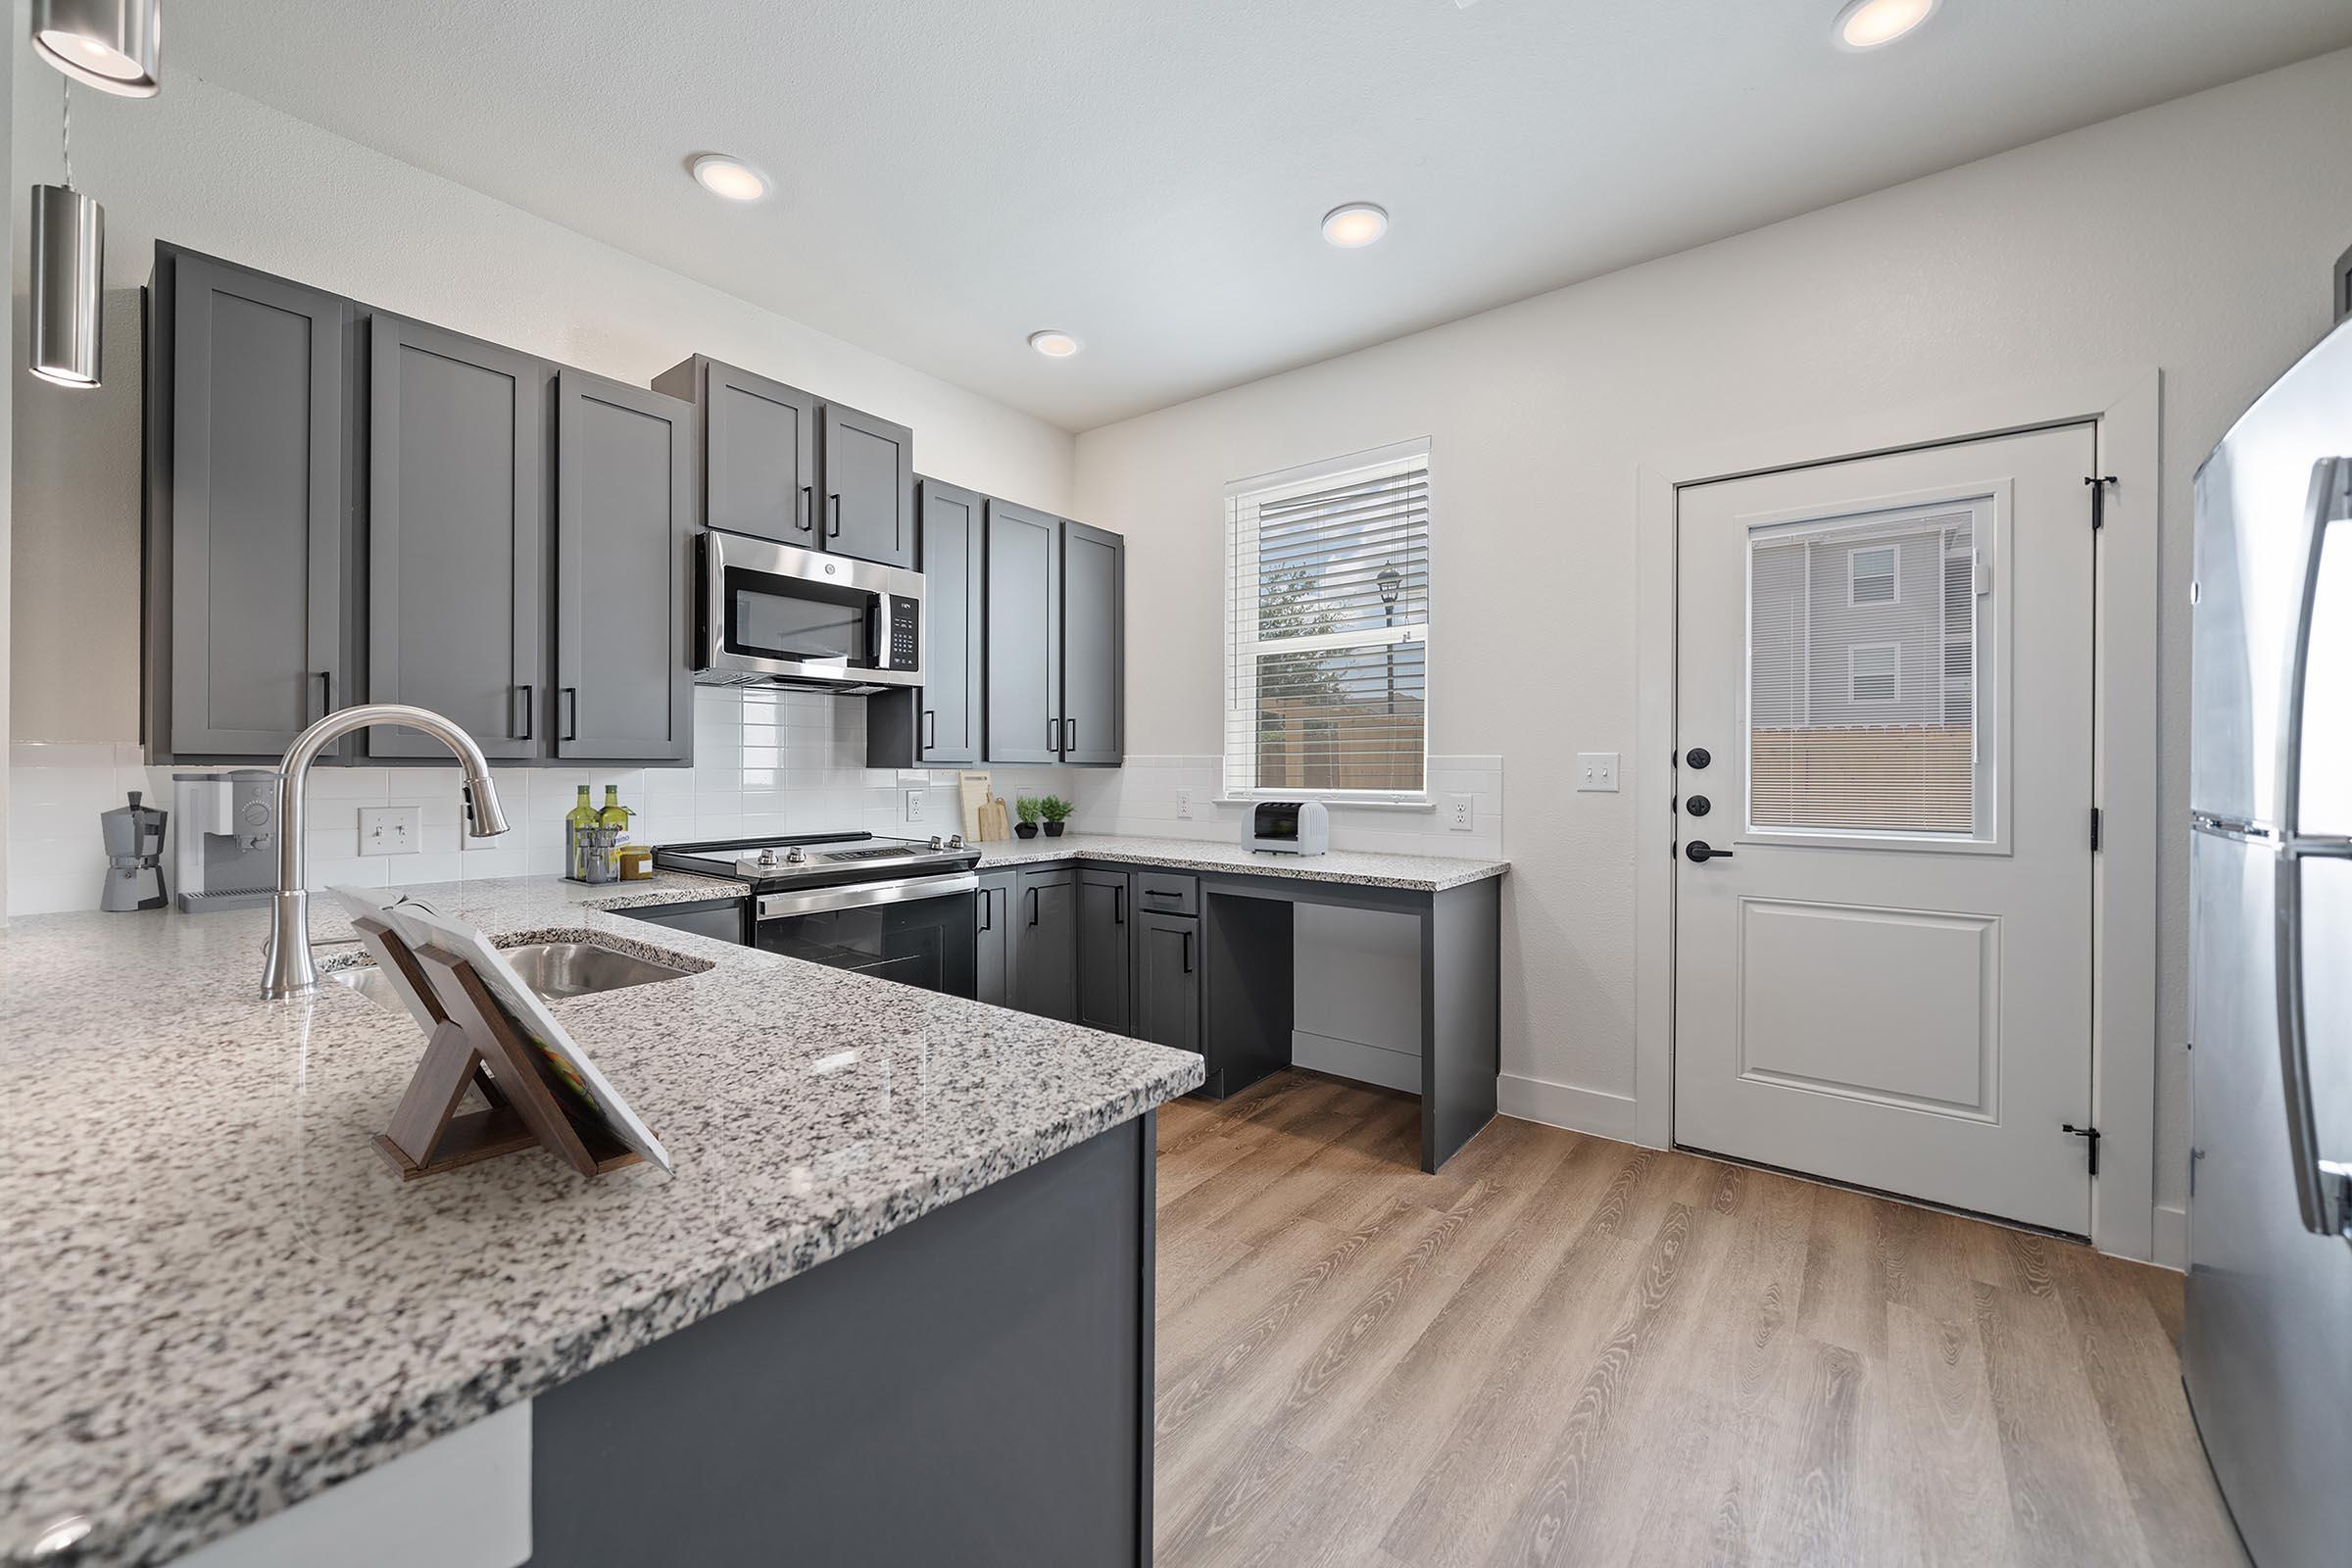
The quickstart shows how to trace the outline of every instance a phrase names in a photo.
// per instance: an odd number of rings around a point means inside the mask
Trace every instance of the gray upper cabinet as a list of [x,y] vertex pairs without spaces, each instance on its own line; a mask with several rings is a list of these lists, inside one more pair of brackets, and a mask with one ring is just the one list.
[[[413,704],[444,714],[466,730],[491,758],[529,758],[540,752],[538,704],[545,691],[543,583],[549,534],[548,462],[554,368],[529,356],[401,318],[377,315],[370,333],[368,486],[368,694],[371,701]],[[446,758],[438,743],[412,730],[377,727],[367,732],[369,758]]]
[[350,306],[342,299],[192,255],[161,249],[151,304],[149,423],[148,739],[159,758],[258,757],[281,754],[308,724],[348,700],[349,622],[345,614],[350,520],[346,468]]
[[1061,642],[1058,592],[1061,564],[1061,520],[1050,514],[994,499],[987,504],[985,758],[997,763],[1051,763],[1060,760],[1060,693]]
[[554,704],[549,716],[555,757],[589,760],[690,760],[692,754],[692,688],[687,660],[691,597],[689,559],[697,519],[689,487],[694,407],[674,398],[565,368],[558,381]]
[[1119,535],[1070,520],[1062,523],[1061,573],[1061,691],[1060,760],[1072,764],[1118,765],[1123,756],[1123,641],[1124,541]]
[[867,765],[875,768],[970,764],[981,759],[981,736],[984,605],[985,499],[974,492],[927,478],[918,481],[919,564],[925,579],[923,683],[919,689],[894,688],[867,698]]
[[824,549],[880,564],[911,569],[915,564],[912,434],[907,428],[839,405],[828,405],[823,413],[821,445]]
[[655,379],[654,389],[700,405],[704,423],[703,447],[694,457],[708,525],[786,543],[812,546],[818,543],[817,459],[820,401],[810,393],[697,355]]

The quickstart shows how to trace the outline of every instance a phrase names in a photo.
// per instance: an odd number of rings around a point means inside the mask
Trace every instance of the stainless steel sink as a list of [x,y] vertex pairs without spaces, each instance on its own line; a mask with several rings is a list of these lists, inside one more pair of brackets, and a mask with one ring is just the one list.
[[[541,942],[505,947],[500,950],[525,985],[551,1003],[686,976],[695,971],[585,942]],[[355,990],[377,1005],[396,1010],[404,1005],[392,983],[378,967],[370,964],[330,971],[325,978]]]

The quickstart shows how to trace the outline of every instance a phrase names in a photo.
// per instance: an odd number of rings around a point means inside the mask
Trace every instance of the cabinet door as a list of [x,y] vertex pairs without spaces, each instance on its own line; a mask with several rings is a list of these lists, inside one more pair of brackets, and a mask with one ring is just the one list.
[[1134,1034],[1154,1044],[1201,1052],[1200,1025],[1201,1005],[1198,918],[1140,911],[1134,916],[1135,966]]
[[1059,761],[1059,703],[1060,636],[1056,587],[1060,572],[1060,520],[1049,514],[992,499],[987,505],[987,545],[984,640],[986,651],[984,733],[986,760],[1007,763],[1047,763]]
[[1013,983],[1017,951],[1016,928],[1010,912],[1017,900],[1018,873],[1005,873],[981,879],[975,902],[978,942],[975,999],[1001,1007],[1014,1004]]
[[1123,607],[1124,544],[1122,536],[1075,522],[1062,523],[1061,581],[1061,760],[1075,764],[1117,765],[1123,758]]
[[925,579],[925,669],[918,716],[917,754],[926,764],[970,763],[980,760],[981,688],[985,529],[985,499],[970,491],[925,479],[921,488],[922,531],[921,568]]
[[1073,869],[1022,872],[1018,898],[1013,912],[1018,928],[1015,940],[1015,1005],[1022,1011],[1073,1022],[1077,1012],[1076,955],[1076,916],[1077,875]]
[[692,758],[692,686],[687,661],[689,587],[687,560],[695,523],[689,489],[689,446],[693,433],[692,407],[670,397],[565,368],[559,378],[555,701],[550,711],[556,757],[596,760],[687,761]]
[[[369,699],[427,708],[459,724],[492,758],[530,758],[542,750],[535,708],[544,691],[543,581],[549,526],[548,454],[554,370],[542,361],[425,324],[380,314],[372,320],[369,380]],[[438,742],[412,730],[377,727],[367,732],[369,757],[447,758]]]
[[150,737],[175,754],[259,757],[282,754],[307,725],[349,699],[343,664],[346,501],[346,335],[351,306],[341,299],[186,255],[173,257],[171,295],[169,733]]
[[817,546],[816,451],[819,401],[807,392],[721,364],[706,362],[703,370],[703,412],[706,424],[706,517],[710,526],[797,545]]
[[1131,972],[1129,874],[1123,871],[1089,870],[1080,873],[1078,923],[1078,1023],[1122,1035],[1130,1031]]
[[821,549],[889,565],[910,568],[915,564],[912,438],[908,428],[839,405],[827,405],[822,417],[823,509]]

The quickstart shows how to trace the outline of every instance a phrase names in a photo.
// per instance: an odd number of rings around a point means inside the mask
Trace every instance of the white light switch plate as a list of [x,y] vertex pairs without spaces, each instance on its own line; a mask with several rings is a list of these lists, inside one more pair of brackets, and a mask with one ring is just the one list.
[[1469,794],[1450,794],[1446,797],[1445,814],[1448,831],[1472,832],[1475,825],[1474,797]]
[[364,807],[358,809],[361,857],[375,857],[416,853],[419,847],[421,808],[416,806]]
[[1615,792],[1618,788],[1617,778],[1620,754],[1579,754],[1577,758],[1577,790],[1581,792]]

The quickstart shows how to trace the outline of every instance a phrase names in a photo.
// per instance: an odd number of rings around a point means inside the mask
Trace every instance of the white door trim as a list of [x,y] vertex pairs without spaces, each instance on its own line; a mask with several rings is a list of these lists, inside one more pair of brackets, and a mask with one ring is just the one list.
[[[2114,475],[2094,563],[2093,789],[2104,815],[2104,851],[2093,859],[2092,1110],[2101,1131],[2100,1174],[2092,1187],[2092,1242],[2102,1251],[2139,1259],[2153,1256],[2156,1040],[2160,532],[2160,372],[2150,369],[2036,382],[1997,393],[1911,409],[1882,410],[1661,456],[1640,466],[1637,578],[1638,707],[1637,723],[1637,1054],[1635,1133],[1640,1144],[1667,1148],[1673,1135],[1674,783],[1678,493],[1688,485],[2068,423],[2094,422],[2101,472]],[[2085,491],[2082,525],[2090,527],[2090,496]]]

